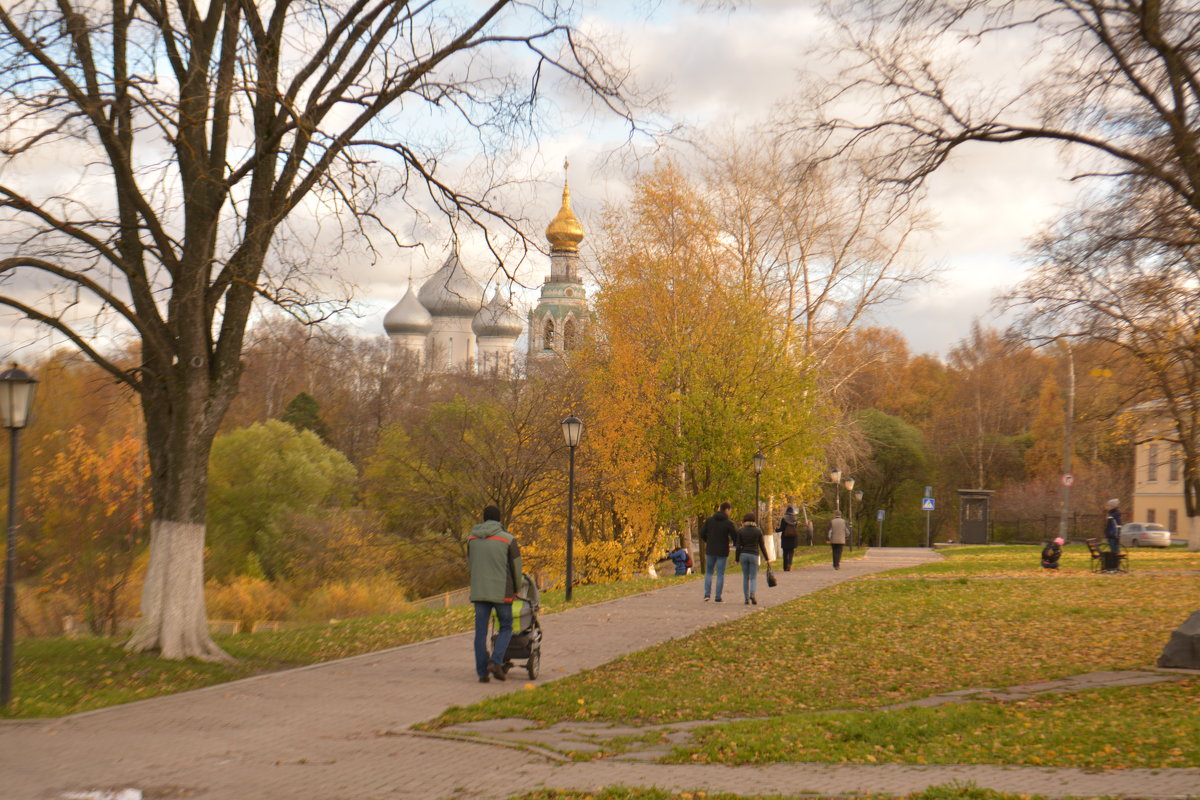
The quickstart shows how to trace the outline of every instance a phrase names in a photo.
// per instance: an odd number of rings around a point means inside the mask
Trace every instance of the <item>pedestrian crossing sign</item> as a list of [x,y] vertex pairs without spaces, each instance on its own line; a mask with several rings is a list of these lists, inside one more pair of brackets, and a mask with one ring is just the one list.
[[924,511],[931,511],[935,510],[935,499],[931,497],[922,498],[921,509]]

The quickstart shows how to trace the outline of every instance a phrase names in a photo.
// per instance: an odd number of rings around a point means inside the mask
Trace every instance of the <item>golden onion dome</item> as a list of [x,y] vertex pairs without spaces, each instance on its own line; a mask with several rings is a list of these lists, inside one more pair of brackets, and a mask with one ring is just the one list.
[[[577,252],[579,244],[584,237],[583,227],[571,209],[569,186],[565,177],[561,208],[546,230],[546,236],[553,250],[572,252]],[[564,163],[564,171],[570,164]]]

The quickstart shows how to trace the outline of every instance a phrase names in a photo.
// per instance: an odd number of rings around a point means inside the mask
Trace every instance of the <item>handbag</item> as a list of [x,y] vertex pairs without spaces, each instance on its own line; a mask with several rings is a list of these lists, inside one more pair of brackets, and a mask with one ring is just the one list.
[[777,580],[775,576],[773,571],[768,567],[766,570],[766,579],[768,587],[775,587],[777,584]]

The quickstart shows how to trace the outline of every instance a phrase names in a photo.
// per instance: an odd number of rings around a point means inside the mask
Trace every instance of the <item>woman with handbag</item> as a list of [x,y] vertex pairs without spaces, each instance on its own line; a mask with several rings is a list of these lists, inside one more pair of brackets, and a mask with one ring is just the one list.
[[738,559],[742,572],[745,603],[757,605],[756,590],[759,552],[769,565],[769,557],[766,550],[762,530],[757,526],[755,513],[746,513],[743,517],[743,525],[736,533],[735,539]]

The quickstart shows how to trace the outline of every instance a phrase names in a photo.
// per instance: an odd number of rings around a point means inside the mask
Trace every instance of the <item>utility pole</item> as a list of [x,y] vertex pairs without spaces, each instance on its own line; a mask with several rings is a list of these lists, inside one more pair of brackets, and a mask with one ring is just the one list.
[[1061,481],[1062,485],[1062,497],[1060,517],[1059,535],[1064,541],[1068,539],[1068,526],[1070,503],[1070,492],[1073,479],[1071,472],[1072,450],[1072,430],[1076,384],[1073,351],[1068,341],[1067,345],[1068,359],[1068,385],[1064,431],[1064,451]]

